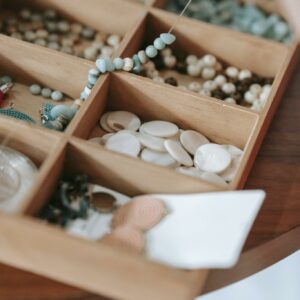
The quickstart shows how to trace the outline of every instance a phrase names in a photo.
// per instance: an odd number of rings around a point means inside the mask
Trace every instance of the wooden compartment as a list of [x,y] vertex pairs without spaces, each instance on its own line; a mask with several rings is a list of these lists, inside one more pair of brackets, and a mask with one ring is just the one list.
[[[65,0],[61,1],[57,0],[12,0],[2,0],[1,3],[2,7],[12,7],[13,10],[17,10],[23,7],[28,7],[43,11],[47,8],[54,8],[60,15],[65,17],[71,21],[78,22],[86,26],[88,26],[102,33],[109,34],[117,34],[123,38],[123,43],[121,43],[115,54],[117,54],[127,43],[127,35],[135,24],[139,19],[142,13],[142,8],[126,1],[106,0],[102,0],[99,8],[99,2],[94,0],[86,0],[84,4],[84,9],[82,9],[82,2],[78,0],[73,1],[69,0]],[[110,20],[116,20],[117,18],[118,22],[113,22]],[[0,20],[3,18],[0,14]]]
[[[200,132],[209,138],[213,142],[221,144],[230,144],[246,150],[251,140],[251,136],[259,118],[258,114],[239,107],[229,105],[225,106],[217,100],[203,99],[198,97],[191,93],[187,94],[164,85],[158,85],[144,78],[128,74],[116,73],[107,78],[102,87],[89,103],[89,109],[84,112],[81,119],[77,122],[73,132],[74,135],[85,139],[93,137],[102,136],[104,132],[99,125],[99,120],[105,111],[126,110],[134,113],[140,117],[142,121],[163,120],[172,122],[183,129],[192,129]],[[189,176],[184,176],[180,174],[171,175],[177,177],[182,184],[178,186],[173,179],[167,184],[166,178],[170,179],[170,173],[175,173],[175,170],[165,168],[151,165],[151,169],[157,170],[157,175],[151,173],[149,164],[139,159],[134,159],[124,156],[123,160],[134,160],[145,169],[145,174],[149,172],[147,183],[150,183],[150,190],[148,187],[146,192],[155,193],[159,190],[170,193],[175,190],[178,192],[186,192],[186,188],[185,183],[190,182],[190,187],[195,191],[206,191],[211,190],[211,186],[201,180],[197,180],[198,184],[196,186],[196,179]],[[235,188],[229,184],[228,188]],[[157,182],[157,177],[160,178]],[[161,173],[164,172],[166,176]]]
[[[53,90],[60,90],[66,96],[65,100],[59,103],[72,104],[73,99],[77,99],[86,81],[86,75],[88,71],[92,66],[91,62],[74,57],[51,50],[27,43],[2,35],[0,35],[0,54],[1,76],[6,75],[13,77],[14,86],[3,103],[3,107],[8,106],[9,102],[14,102],[14,108],[27,114],[33,118],[39,124],[41,124],[39,111],[44,103],[50,103],[56,105],[55,101],[38,96],[32,95],[29,90],[30,85],[37,83],[44,87],[50,88]],[[78,76],[73,76],[74,72]]]
[[[130,195],[159,192],[183,193],[220,190],[218,186],[106,150],[85,140],[91,136],[103,112],[108,109],[123,109],[135,112],[145,119],[159,118],[172,121],[185,128],[192,128],[200,131],[216,142],[232,144],[244,148],[245,154],[238,173],[230,189],[242,188],[282,95],[295,63],[297,51],[296,43],[290,47],[188,19],[183,18],[174,32],[178,38],[175,46],[200,54],[207,52],[213,53],[223,61],[241,68],[247,68],[262,75],[275,77],[271,94],[262,113],[255,113],[246,108],[188,92],[135,75],[120,72],[101,76],[89,97],[64,133],[51,132],[12,119],[0,118],[0,139],[6,136],[10,129],[15,129],[15,135],[10,138],[9,145],[29,156],[40,166],[39,175],[33,187],[26,196],[26,200],[18,216],[0,215],[0,261],[30,271],[110,297],[127,300],[153,299],[174,300],[192,300],[203,288],[208,271],[204,270],[193,272],[171,269],[149,261],[142,257],[114,249],[103,243],[91,242],[69,236],[63,230],[47,225],[33,217],[49,199],[63,173],[77,174],[85,171],[94,182]],[[152,42],[157,35],[168,30],[177,16],[152,7],[121,0],[49,0],[31,0],[30,4],[45,7],[54,7],[64,14],[96,29],[124,35],[118,54],[122,57],[131,56],[142,47],[144,42]],[[86,82],[88,70],[95,66],[92,62],[0,35],[0,57],[1,73],[8,73],[19,82],[27,84],[34,82],[60,90],[73,99],[78,97]],[[31,97],[25,96],[24,104],[31,103]]]
[[299,40],[300,34],[300,25],[299,16],[300,8],[300,4],[298,0],[279,0],[280,4],[283,9],[285,14],[292,25],[295,33],[297,37],[295,38],[298,40]]

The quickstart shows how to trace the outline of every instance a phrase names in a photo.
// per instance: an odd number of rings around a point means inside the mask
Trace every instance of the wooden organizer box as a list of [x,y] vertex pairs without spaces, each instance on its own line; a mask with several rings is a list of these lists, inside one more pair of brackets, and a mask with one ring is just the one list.
[[[102,76],[84,105],[64,133],[54,132],[0,116],[0,141],[10,136],[9,145],[30,157],[40,168],[34,185],[28,193],[20,210],[13,216],[1,214],[0,219],[0,262],[30,271],[113,298],[128,300],[142,299],[185,300],[192,299],[202,291],[209,270],[189,271],[172,269],[147,260],[144,256],[134,255],[111,247],[102,242],[92,242],[69,236],[61,229],[46,224],[34,217],[50,198],[63,174],[87,174],[93,183],[97,183],[129,195],[149,193],[180,193],[216,191],[224,188],[164,168],[108,151],[98,146],[85,141],[98,133],[97,122],[106,110],[127,110],[137,113],[144,120],[160,119],[172,121],[184,128],[199,130],[214,142],[235,145],[244,149],[245,154],[237,176],[227,189],[239,189],[243,187],[254,160],[295,64],[297,45],[286,46],[183,17],[175,32],[177,39],[176,46],[195,54],[212,53],[226,63],[242,68],[247,68],[261,75],[275,77],[271,95],[263,111],[259,114],[241,106],[228,104],[221,101],[182,90],[135,75],[121,72]],[[56,8],[59,12],[94,28],[109,33],[118,33],[124,37],[117,54],[122,57],[131,56],[141,48],[145,41],[151,42],[155,36],[168,30],[177,17],[156,7],[161,1],[154,1],[147,6],[121,0],[37,0],[22,2],[32,6]],[[0,35],[0,55],[1,75],[10,75],[20,83],[28,84],[34,81],[54,89],[59,89],[74,100],[85,85],[88,70],[94,66],[93,62]],[[28,104],[28,109],[33,106],[31,97],[24,95],[22,105]]]

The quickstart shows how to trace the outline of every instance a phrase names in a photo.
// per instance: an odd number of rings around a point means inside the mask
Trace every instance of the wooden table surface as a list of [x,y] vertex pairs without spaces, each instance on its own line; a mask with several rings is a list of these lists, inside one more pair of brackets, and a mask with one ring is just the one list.
[[[255,163],[247,184],[247,188],[259,188],[263,189],[267,192],[268,196],[246,244],[246,249],[253,248],[286,232],[299,225],[300,225],[300,182],[300,62],[296,68],[295,72],[289,86],[276,114]],[[99,300],[103,298],[89,294],[89,293],[42,278],[35,275],[14,269],[0,264],[0,300],[85,300]]]

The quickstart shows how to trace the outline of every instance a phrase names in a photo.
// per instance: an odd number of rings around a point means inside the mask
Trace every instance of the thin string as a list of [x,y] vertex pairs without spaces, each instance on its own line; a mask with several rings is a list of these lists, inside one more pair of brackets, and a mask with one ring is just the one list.
[[188,8],[192,1],[193,0],[189,0],[184,8],[180,14],[181,15],[178,15],[174,23],[170,29],[168,33],[171,33],[177,25],[179,23],[180,19],[184,14]]

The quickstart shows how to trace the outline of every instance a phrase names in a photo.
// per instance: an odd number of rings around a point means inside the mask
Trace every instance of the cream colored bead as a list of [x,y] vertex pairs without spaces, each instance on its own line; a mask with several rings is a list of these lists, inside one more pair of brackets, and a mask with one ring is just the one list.
[[128,72],[132,70],[134,64],[132,59],[130,58],[124,58],[124,63],[123,70]]
[[203,89],[205,90],[212,91],[216,90],[218,86],[217,86],[216,82],[212,80],[208,80],[209,81],[205,81],[203,84]]
[[74,102],[74,104],[78,109],[82,107],[80,106],[82,106],[84,101],[80,99],[76,99]]
[[196,64],[198,60],[197,56],[193,55],[188,55],[186,58],[186,62],[188,65],[195,64]]
[[224,85],[227,81],[226,77],[223,75],[219,75],[215,77],[214,80],[217,85],[220,86]]
[[108,45],[109,45],[115,48],[119,46],[120,42],[120,36],[113,34],[115,35],[110,35],[107,39],[107,41]]
[[244,99],[247,103],[252,104],[253,104],[256,99],[257,101],[257,96],[252,93],[251,91],[247,91],[244,95]]
[[253,77],[252,76],[252,72],[248,70],[242,70],[240,71],[238,76],[239,80],[243,80],[249,78]]
[[161,51],[162,56],[171,56],[172,55],[172,51],[171,48],[166,48]]
[[202,59],[205,66],[210,67],[214,67],[216,65],[217,61],[216,57],[212,55],[208,54],[206,55],[202,58]]
[[224,102],[232,104],[236,104],[236,103],[235,99],[234,99],[230,97],[229,97],[225,99]]
[[214,78],[216,74],[216,72],[213,68],[209,67],[206,67],[203,69],[201,74],[203,79],[209,80]]
[[222,87],[222,91],[227,94],[231,94],[236,92],[236,86],[232,83],[225,83]]
[[238,69],[234,67],[228,67],[225,72],[228,77],[233,78],[237,78],[239,74],[239,73]]
[[165,56],[163,59],[164,63],[167,68],[174,68],[176,65],[177,61],[176,57],[172,55],[173,56]]
[[201,72],[201,68],[196,64],[190,64],[192,65],[188,65],[187,70],[188,75],[189,75],[193,77],[197,77],[199,76]]
[[249,89],[249,90],[253,95],[258,96],[260,96],[258,95],[262,92],[262,88],[261,85],[257,84],[252,84]]
[[149,59],[148,58],[144,50],[142,50],[138,52],[138,56],[141,63],[143,64],[147,63]]

